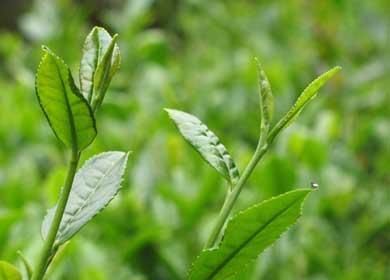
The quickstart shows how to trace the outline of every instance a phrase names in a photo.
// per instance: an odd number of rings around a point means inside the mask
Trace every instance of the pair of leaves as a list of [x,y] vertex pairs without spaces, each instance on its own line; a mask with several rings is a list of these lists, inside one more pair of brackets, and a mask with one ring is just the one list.
[[[115,196],[119,190],[123,175],[125,170],[128,157],[128,153],[115,151],[102,153],[89,159],[77,173],[74,179],[71,191],[69,197],[54,244],[55,247],[64,243],[70,239],[89,221],[97,214],[104,209]],[[45,218],[41,229],[43,238],[46,239],[57,207],[55,207],[49,210]]]
[[116,43],[116,35],[113,39],[103,28],[94,28],[86,40],[80,70],[80,76],[81,92],[75,84],[68,66],[62,60],[46,47],[43,48],[44,53],[37,71],[36,86],[36,91],[39,103],[47,119],[55,134],[66,146],[78,151],[85,149],[94,139],[97,133],[95,120],[93,112],[101,104],[105,93],[112,78],[119,66],[120,60],[119,49]]
[[218,247],[204,250],[195,261],[189,275],[189,279],[196,280],[225,279],[240,272],[249,263],[255,260],[257,256],[278,239],[282,233],[286,231],[291,225],[295,223],[300,216],[304,200],[311,191],[311,189],[298,189],[272,198],[239,213],[228,222],[225,232],[224,238]]
[[22,280],[22,276],[21,274],[16,267],[4,261],[0,261],[0,280]]
[[94,110],[101,105],[105,94],[113,76],[119,68],[120,64],[120,55],[119,48],[116,42],[117,38],[117,35],[111,36],[106,30],[100,27],[94,27],[90,33],[86,38],[83,49],[83,56],[80,65],[80,88],[85,98],[91,105]]

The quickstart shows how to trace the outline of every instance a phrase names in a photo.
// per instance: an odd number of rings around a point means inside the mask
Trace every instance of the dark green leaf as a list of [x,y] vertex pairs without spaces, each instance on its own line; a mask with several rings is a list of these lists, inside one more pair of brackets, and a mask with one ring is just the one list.
[[36,91],[39,102],[55,134],[66,146],[71,147],[76,150],[82,150],[92,142],[96,135],[96,128],[93,114],[87,102],[80,93],[75,85],[69,69],[63,61],[47,48],[44,48],[44,53],[37,71],[36,84]]
[[204,250],[196,260],[190,273],[189,279],[195,280],[218,279],[224,279],[237,273],[243,269],[246,265],[254,260],[266,248],[278,239],[282,233],[286,231],[298,218],[301,214],[302,205],[305,198],[311,192],[310,188],[291,191],[263,202],[239,213],[230,220],[228,224],[221,244],[216,248]]
[[230,182],[233,184],[239,179],[239,172],[232,158],[225,147],[214,133],[208,129],[206,125],[202,123],[199,119],[192,115],[178,110],[169,109],[165,109],[180,131],[183,136],[201,155],[204,159]]

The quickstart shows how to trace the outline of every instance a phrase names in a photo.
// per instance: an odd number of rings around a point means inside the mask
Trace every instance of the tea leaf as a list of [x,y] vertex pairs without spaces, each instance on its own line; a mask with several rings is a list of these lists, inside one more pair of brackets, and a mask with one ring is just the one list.
[[216,279],[225,279],[239,272],[269,246],[279,238],[281,234],[287,230],[298,218],[301,214],[301,210],[304,199],[312,190],[309,189],[298,189],[278,196],[251,207],[239,213],[230,220],[225,231],[225,235],[219,246],[215,248],[204,250],[196,260],[190,273],[189,279],[195,280]]
[[206,162],[207,162],[226,178],[230,183],[235,184],[239,177],[239,172],[232,158],[225,147],[214,133],[208,129],[206,125],[202,123],[199,119],[192,115],[178,110],[169,109],[165,109],[178,128],[184,138],[199,152]]
[[4,261],[0,261],[0,280],[22,280],[22,276],[21,274],[16,267]]
[[47,48],[43,48],[44,53],[37,71],[36,84],[36,91],[40,106],[43,110],[46,117],[56,136],[67,146],[79,151],[87,147],[93,140],[97,133],[93,114],[87,102],[80,93],[75,85],[68,66],[57,56]]
[[107,89],[113,76],[118,69],[120,64],[120,55],[119,48],[116,43],[117,35],[112,36],[104,29],[100,27],[95,27],[86,38],[83,49],[83,54],[80,65],[80,88],[85,98],[92,104],[94,104],[93,108],[95,108],[101,104]]
[[[120,189],[120,185],[125,169],[128,157],[128,153],[115,151],[102,153],[89,159],[76,174],[63,217],[56,237],[55,246],[61,245],[72,237],[89,221],[97,214],[104,209],[117,193]],[[42,235],[45,240],[48,233],[56,208],[56,206],[48,211],[42,226]]]
[[274,99],[272,93],[271,87],[267,76],[265,72],[262,68],[257,58],[255,58],[256,63],[257,63],[259,79],[260,106],[261,116],[261,127],[269,127],[272,120],[274,108]]
[[336,66],[321,75],[313,81],[306,87],[292,107],[287,113],[275,126],[270,133],[268,138],[270,143],[280,131],[288,126],[299,114],[303,110],[304,106],[316,96],[319,89],[332,77],[341,70],[341,66]]

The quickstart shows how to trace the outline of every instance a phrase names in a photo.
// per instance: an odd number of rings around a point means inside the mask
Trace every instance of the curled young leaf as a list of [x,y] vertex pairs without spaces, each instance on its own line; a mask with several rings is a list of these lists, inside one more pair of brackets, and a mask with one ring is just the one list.
[[272,120],[274,108],[274,99],[272,93],[271,87],[267,76],[265,72],[262,68],[257,58],[254,59],[257,63],[259,79],[260,106],[261,116],[261,123],[262,133],[266,133],[266,131],[270,126]]
[[97,134],[94,117],[90,107],[75,85],[68,66],[62,60],[46,47],[43,48],[44,53],[37,71],[36,84],[36,91],[39,103],[48,121],[56,136],[67,146],[78,151],[82,150],[88,146],[93,140]]
[[275,137],[280,131],[288,126],[299,114],[308,103],[316,96],[319,89],[332,77],[341,70],[341,66],[336,66],[321,75],[309,84],[304,90],[295,103],[287,113],[275,126],[269,134],[268,139],[269,142],[272,142]]
[[0,261],[0,280],[22,280],[22,276],[21,274],[16,267],[4,261]]
[[209,163],[214,168],[227,179],[230,183],[235,184],[239,178],[239,172],[235,163],[225,147],[220,141],[218,137],[204,124],[196,117],[192,115],[182,111],[170,109],[165,109],[178,128],[183,137],[198,151],[205,161]]
[[[128,153],[115,151],[102,153],[89,159],[77,173],[75,177],[59,230],[58,230],[54,246],[60,245],[72,238],[81,228],[97,214],[104,209],[115,196],[119,190],[120,186],[127,162]],[[48,211],[42,225],[42,235],[45,240],[56,210],[56,206]]]
[[218,247],[204,250],[195,261],[193,267],[190,272],[189,279],[194,280],[226,279],[231,276],[239,272],[252,261],[269,246],[279,238],[281,234],[294,224],[301,214],[302,205],[305,198],[312,191],[309,189],[298,189],[278,196],[251,207],[239,213],[228,222],[223,239]]
[[80,65],[80,87],[84,96],[92,106],[94,110],[100,105],[102,101],[113,76],[119,68],[120,64],[120,54],[118,45],[116,43],[117,35],[111,36],[104,28],[98,27],[94,27],[90,33],[86,38],[83,49],[83,53]]

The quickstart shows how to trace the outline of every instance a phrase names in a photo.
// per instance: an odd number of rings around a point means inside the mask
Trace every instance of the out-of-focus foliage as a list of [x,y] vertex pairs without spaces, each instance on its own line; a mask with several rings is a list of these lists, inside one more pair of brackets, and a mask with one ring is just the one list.
[[312,180],[320,184],[320,190],[310,196],[299,224],[246,270],[244,279],[384,279],[390,274],[390,140],[390,29],[388,0],[276,1],[124,0],[106,1],[36,0],[31,6],[21,9],[1,9],[0,15],[17,10],[12,24],[0,20],[0,180],[0,258],[22,266],[16,252],[21,249],[29,259],[34,260],[41,245],[40,226],[46,208],[54,205],[63,181],[66,160],[64,147],[57,143],[39,108],[34,91],[34,74],[41,55],[40,45],[45,44],[68,62],[73,73],[77,73],[83,40],[92,26],[98,24],[118,35],[123,60],[99,113],[99,133],[94,144],[86,149],[84,159],[104,150],[133,150],[123,189],[116,200],[69,244],[56,258],[50,279],[112,279],[112,274],[118,279],[182,279],[205,240],[223,200],[226,184],[181,138],[161,108],[168,107],[190,112],[204,120],[228,148],[240,169],[246,164],[256,145],[259,120],[256,67],[252,57],[259,57],[271,83],[276,102],[274,121],[285,113],[302,90],[314,77],[335,65],[343,67],[293,125],[284,131],[269,154],[256,170],[242,194],[237,210],[298,186],[307,188]]

